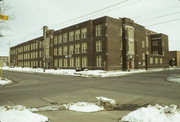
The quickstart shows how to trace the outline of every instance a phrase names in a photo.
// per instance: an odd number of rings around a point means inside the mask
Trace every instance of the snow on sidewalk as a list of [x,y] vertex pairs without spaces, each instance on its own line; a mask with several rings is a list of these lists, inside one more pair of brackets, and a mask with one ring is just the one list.
[[47,117],[39,114],[33,113],[25,107],[23,106],[18,105],[16,106],[4,106],[0,107],[0,122],[49,122]]
[[167,70],[172,70],[177,69],[179,68],[165,68],[167,69],[162,68],[154,69],[150,69],[146,71],[145,69],[140,69],[128,71],[113,71],[97,70],[89,70],[77,72],[76,71],[75,69],[56,69],[58,70],[50,69],[46,69],[46,71],[44,72],[42,68],[26,68],[16,67],[12,68],[8,67],[3,67],[3,70],[15,71],[24,72],[35,73],[46,73],[50,74],[65,75],[77,76],[84,77],[109,77],[122,76],[130,74],[146,72],[155,72]]
[[0,79],[0,85],[4,85],[11,84],[13,82],[5,78],[2,79]]
[[176,105],[172,105],[163,107],[159,105],[151,106],[150,104],[148,107],[144,107],[129,113],[129,114],[121,119],[121,121],[130,122],[180,122],[180,110],[178,110]]

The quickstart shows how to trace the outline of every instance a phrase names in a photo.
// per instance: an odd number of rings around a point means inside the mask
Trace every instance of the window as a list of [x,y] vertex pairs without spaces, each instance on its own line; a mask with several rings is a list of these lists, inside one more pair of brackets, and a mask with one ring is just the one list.
[[142,64],[142,66],[145,66],[145,61],[143,61]]
[[163,64],[163,60],[164,59],[160,58],[160,64]]
[[156,41],[152,41],[152,46],[158,46],[158,42]]
[[153,51],[154,56],[155,55],[158,55],[158,51]]
[[87,38],[87,28],[83,28],[81,31],[81,38],[83,39]]
[[68,65],[68,59],[66,58],[64,58],[64,67],[67,67]]
[[74,58],[71,57],[70,60],[70,67],[74,67]]
[[57,50],[57,48],[54,48],[54,56],[57,56],[58,55]]
[[100,41],[96,41],[96,52],[101,52],[102,50],[102,42]]
[[145,48],[145,41],[142,41],[142,48]]
[[145,53],[142,53],[142,60],[145,60]]
[[58,50],[59,55],[60,55],[64,54],[62,52],[62,47],[59,47]]
[[63,43],[66,42],[67,42],[67,33],[64,33],[63,36]]
[[80,53],[80,44],[75,44],[75,52],[76,54]]
[[54,66],[57,67],[58,65],[58,60],[56,58],[54,61]]
[[80,30],[76,30],[75,33],[75,40],[79,40],[80,38]]
[[69,48],[69,54],[74,54],[74,45],[70,45]]
[[66,55],[68,54],[68,48],[69,47],[65,46],[63,48],[63,54]]
[[73,41],[74,39],[74,31],[71,31],[69,34],[69,41]]
[[146,54],[149,54],[149,51],[146,51]]
[[85,42],[83,43],[82,44],[82,53],[87,53],[87,43]]
[[87,57],[82,57],[82,67],[87,67]]
[[63,41],[62,36],[63,35],[59,35],[58,38],[58,43],[62,43],[62,39]]
[[54,44],[57,44],[58,42],[57,36],[54,36]]
[[102,25],[97,25],[96,28],[96,36],[102,36]]
[[150,64],[153,64],[153,58],[151,56],[150,60]]
[[76,67],[80,67],[80,57],[76,57]]
[[158,58],[155,58],[155,64],[158,64]]
[[162,39],[162,47],[164,47],[164,41]]
[[96,65],[97,67],[101,67],[102,65],[102,57],[101,56],[97,56],[96,59]]
[[62,67],[62,59],[59,59],[59,67]]

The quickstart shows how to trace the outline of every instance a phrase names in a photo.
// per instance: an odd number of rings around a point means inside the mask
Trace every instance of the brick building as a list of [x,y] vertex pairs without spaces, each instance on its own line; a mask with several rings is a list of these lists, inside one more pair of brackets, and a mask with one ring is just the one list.
[[169,51],[169,65],[176,66],[180,66],[180,51]]
[[1,62],[3,66],[8,66],[9,64],[9,56],[0,56],[0,62]]
[[149,68],[160,67],[168,67],[169,63],[168,54],[168,36],[164,34],[151,31],[147,29],[143,26],[136,23],[132,20],[128,18],[121,18],[117,19],[105,16],[100,18],[83,22],[66,28],[55,31],[51,30],[44,26],[43,31],[43,36],[20,44],[10,48],[10,61],[12,66],[34,67],[55,68],[61,68],[74,69],[80,67],[91,69],[118,70],[122,70],[139,69],[147,67]]

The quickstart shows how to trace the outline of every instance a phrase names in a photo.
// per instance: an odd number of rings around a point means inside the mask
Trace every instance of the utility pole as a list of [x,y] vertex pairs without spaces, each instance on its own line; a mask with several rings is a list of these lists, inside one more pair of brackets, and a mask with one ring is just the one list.
[[47,34],[48,27],[47,26],[43,26],[43,50],[44,48],[43,55],[43,70],[45,73],[46,65],[46,57],[47,59],[46,54],[46,47],[47,49],[46,45],[47,47],[46,43],[47,39],[46,33]]
[[148,57],[147,56],[149,55],[145,54],[145,67],[147,71],[148,69]]

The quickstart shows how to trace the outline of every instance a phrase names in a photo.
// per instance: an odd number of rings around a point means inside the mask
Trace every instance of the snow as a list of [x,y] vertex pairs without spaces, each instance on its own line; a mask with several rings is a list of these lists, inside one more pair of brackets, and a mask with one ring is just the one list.
[[78,103],[67,104],[67,109],[70,110],[80,112],[95,112],[103,110],[104,108],[97,105],[93,103],[83,102],[76,102]]
[[13,82],[5,78],[2,79],[0,79],[0,85],[4,85],[11,84]]
[[67,75],[83,77],[109,77],[122,76],[136,73],[149,72],[156,72],[166,70],[170,70],[179,69],[177,68],[165,68],[167,69],[162,68],[156,69],[158,68],[154,69],[148,69],[147,71],[144,69],[140,69],[128,71],[119,71],[121,70],[117,71],[118,70],[114,71],[97,70],[89,70],[77,72],[76,71],[75,69],[56,69],[58,70],[50,69],[46,69],[45,72],[43,72],[43,69],[41,68],[28,68],[24,67],[26,68],[16,67],[13,68],[9,67],[3,67],[3,70],[16,71],[21,72],[36,73],[45,73],[52,74],[63,75]]
[[95,98],[99,100],[97,101],[106,102],[107,102],[111,104],[116,104],[116,101],[114,99],[110,99],[105,97],[99,96],[101,97],[97,97]]
[[33,113],[24,106],[16,105],[18,106],[1,106],[0,109],[0,122],[48,122],[48,118],[45,116],[39,114]]
[[144,107],[129,113],[129,114],[121,119],[121,121],[132,122],[180,122],[180,111],[178,110],[176,105],[172,105],[163,107],[157,104],[158,105],[153,106],[149,105],[148,107]]
[[176,82],[176,83],[180,83],[180,75],[174,75],[172,76],[167,78],[167,81]]

